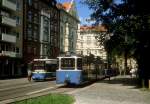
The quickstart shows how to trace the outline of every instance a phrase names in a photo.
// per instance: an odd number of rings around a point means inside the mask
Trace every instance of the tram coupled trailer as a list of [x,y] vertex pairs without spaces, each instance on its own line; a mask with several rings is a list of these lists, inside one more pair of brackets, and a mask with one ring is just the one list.
[[34,80],[45,80],[49,78],[53,78],[56,77],[56,73],[57,63],[57,59],[34,59],[33,63],[33,67],[32,78]]
[[82,76],[82,58],[77,56],[65,56],[61,57],[58,57],[58,63],[59,67],[58,65],[58,70],[56,70],[56,83],[59,84],[67,84],[80,85],[82,82],[83,81]]

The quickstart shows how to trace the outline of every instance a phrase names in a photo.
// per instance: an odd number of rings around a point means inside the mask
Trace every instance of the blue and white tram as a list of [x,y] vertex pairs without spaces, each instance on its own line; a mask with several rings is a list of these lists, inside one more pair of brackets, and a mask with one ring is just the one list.
[[56,77],[56,73],[57,63],[57,59],[34,59],[33,63],[33,67],[32,78],[34,80],[44,80],[48,78],[51,78]]
[[59,65],[58,70],[56,72],[56,83],[59,84],[65,84],[65,83],[69,84],[73,84],[77,85],[81,84],[83,80],[82,77],[82,58],[77,56],[61,56],[63,57],[58,57],[59,63],[58,63]]

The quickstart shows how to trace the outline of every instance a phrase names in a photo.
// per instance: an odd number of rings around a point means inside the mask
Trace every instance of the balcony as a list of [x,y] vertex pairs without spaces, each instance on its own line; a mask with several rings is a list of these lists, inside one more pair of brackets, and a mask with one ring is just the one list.
[[12,10],[16,11],[16,4],[12,2],[9,0],[2,0],[2,6]]
[[14,27],[16,27],[16,20],[9,17],[2,16],[2,24],[8,25]]
[[16,57],[16,53],[11,51],[2,51],[2,53],[0,53],[1,56],[7,56],[12,57]]
[[16,36],[15,36],[8,34],[2,33],[1,38],[2,41],[13,43],[16,43]]

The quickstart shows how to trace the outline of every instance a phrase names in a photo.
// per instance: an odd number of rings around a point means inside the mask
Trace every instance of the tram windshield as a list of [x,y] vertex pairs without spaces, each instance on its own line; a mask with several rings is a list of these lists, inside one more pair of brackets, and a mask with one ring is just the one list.
[[[74,70],[75,68],[75,58],[62,58],[61,61],[61,69],[64,70]],[[81,70],[82,68],[82,60],[83,59],[79,58],[77,60],[77,69]]]
[[45,68],[45,62],[43,61],[34,61],[33,65],[33,69],[36,70],[44,70]]
[[63,69],[68,70],[66,69],[71,70],[75,69],[75,59],[73,58],[62,58],[61,61],[61,69]]

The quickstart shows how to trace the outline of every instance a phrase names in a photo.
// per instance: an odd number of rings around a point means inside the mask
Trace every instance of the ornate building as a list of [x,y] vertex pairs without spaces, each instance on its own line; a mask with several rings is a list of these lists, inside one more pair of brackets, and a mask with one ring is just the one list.
[[59,4],[57,5],[60,10],[60,52],[62,53],[66,52],[70,52],[75,53],[76,51],[76,47],[77,35],[79,20],[77,13],[76,5],[74,1],[73,3],[73,0],[70,2],[66,2],[62,4]]
[[104,46],[100,45],[97,39],[96,40],[96,36],[100,35],[102,33],[106,32],[106,29],[102,26],[81,26],[80,29],[79,34],[78,32],[77,47],[76,52],[79,54],[83,55],[87,55],[92,54],[96,56],[100,56],[103,60],[106,60],[106,52],[104,48]]
[[56,7],[56,1],[54,0],[24,0],[24,29],[23,54],[23,58],[25,63],[27,63],[31,61],[35,58],[42,58],[51,57],[56,58],[56,57],[59,53],[59,30],[59,11]]

